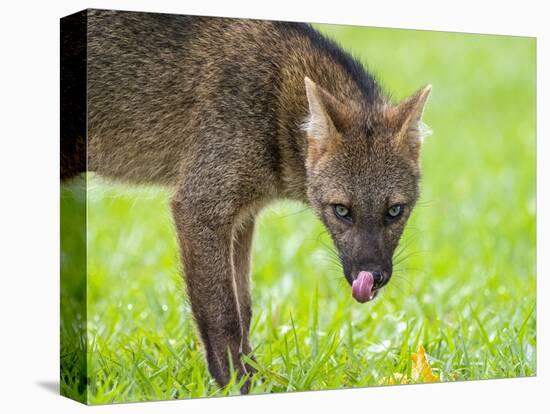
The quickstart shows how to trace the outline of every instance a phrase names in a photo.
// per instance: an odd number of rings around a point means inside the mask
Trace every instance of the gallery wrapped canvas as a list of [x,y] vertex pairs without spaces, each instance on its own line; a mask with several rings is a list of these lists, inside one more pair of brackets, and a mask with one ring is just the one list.
[[87,404],[126,402],[532,376],[536,374],[536,206],[535,39],[528,38],[103,10],[87,10],[61,18],[61,394]]

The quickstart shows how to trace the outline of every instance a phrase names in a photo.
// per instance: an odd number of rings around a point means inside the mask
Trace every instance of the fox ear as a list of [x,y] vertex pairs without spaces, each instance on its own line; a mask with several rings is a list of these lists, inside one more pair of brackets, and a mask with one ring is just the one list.
[[420,148],[423,138],[431,134],[431,130],[422,121],[422,117],[427,100],[431,92],[432,86],[427,85],[415,94],[404,101],[396,108],[398,127],[398,132],[395,137],[395,141],[399,148],[406,151],[413,158],[418,159]]
[[314,83],[310,78],[304,77],[305,87],[309,108],[309,115],[304,124],[304,129],[307,135],[308,144],[312,152],[320,153],[330,147],[339,137],[338,131],[342,126],[345,121],[345,115],[344,106],[328,92]]

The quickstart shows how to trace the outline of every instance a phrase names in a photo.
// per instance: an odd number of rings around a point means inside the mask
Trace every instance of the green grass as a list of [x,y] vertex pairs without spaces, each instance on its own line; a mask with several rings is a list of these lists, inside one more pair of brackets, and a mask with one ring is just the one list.
[[[434,86],[425,119],[435,133],[424,142],[422,196],[403,237],[393,281],[372,304],[356,304],[339,269],[332,262],[327,246],[331,243],[320,222],[302,204],[282,203],[269,207],[261,215],[255,236],[252,274],[254,314],[251,338],[260,373],[253,378],[252,393],[278,392],[378,385],[394,373],[409,374],[411,366],[410,354],[423,344],[433,368],[445,381],[536,375],[536,252],[535,40],[521,38],[329,26],[319,26],[359,57],[398,101],[428,82]],[[83,267],[66,255],[81,249],[71,220],[79,220],[76,206],[83,206],[82,196],[74,186],[62,189],[65,228],[72,231],[62,263],[63,293],[62,392],[95,404],[236,394],[239,384],[220,389],[209,376],[183,288],[174,229],[169,212],[169,194],[161,189],[139,189],[108,185],[89,174],[88,217],[87,340],[84,344],[79,336],[87,310],[79,308],[83,279],[75,276]],[[78,363],[78,349],[87,349],[87,359]],[[88,394],[78,382],[89,382]]]

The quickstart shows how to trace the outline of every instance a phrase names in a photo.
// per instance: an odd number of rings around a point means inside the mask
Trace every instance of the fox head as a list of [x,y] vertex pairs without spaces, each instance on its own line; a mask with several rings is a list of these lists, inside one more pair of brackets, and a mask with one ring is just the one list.
[[426,129],[421,119],[424,107],[432,86],[427,86],[398,105],[381,102],[367,108],[355,102],[341,102],[328,92],[306,77],[305,86],[309,107],[309,115],[304,126],[307,142],[306,170],[307,174],[307,196],[310,204],[328,229],[338,250],[345,277],[352,287],[353,296],[360,302],[366,302],[374,298],[380,289],[388,283],[392,274],[392,259],[406,223],[418,199],[420,172],[419,158],[422,139]]

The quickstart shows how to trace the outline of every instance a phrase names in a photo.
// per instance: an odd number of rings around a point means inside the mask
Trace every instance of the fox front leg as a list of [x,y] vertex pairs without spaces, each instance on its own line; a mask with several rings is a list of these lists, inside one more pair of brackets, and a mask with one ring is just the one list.
[[254,218],[247,218],[243,223],[236,226],[233,230],[233,246],[232,255],[236,279],[240,310],[244,333],[243,350],[247,354],[251,352],[247,339],[250,328],[252,313],[250,290],[250,273],[251,251],[252,240],[254,231]]
[[[250,276],[251,254],[251,248],[254,230],[254,217],[248,217],[240,224],[234,227],[233,232],[233,247],[232,254],[237,285],[238,296],[243,330],[243,335],[242,352],[254,360],[248,338],[249,338],[251,320],[252,316],[252,308],[250,290]],[[256,372],[254,368],[245,363],[245,367],[249,373]]]
[[[221,386],[226,386],[230,379],[230,363],[241,377],[247,374],[247,370],[241,358],[244,346],[249,351],[248,341],[245,333],[237,289],[238,289],[232,256],[233,252],[233,228],[231,223],[219,217],[205,217],[204,212],[210,211],[195,200],[191,203],[177,196],[171,204],[177,230],[188,293],[193,313],[205,348],[209,372]],[[249,380],[241,389],[244,394],[249,392]]]

